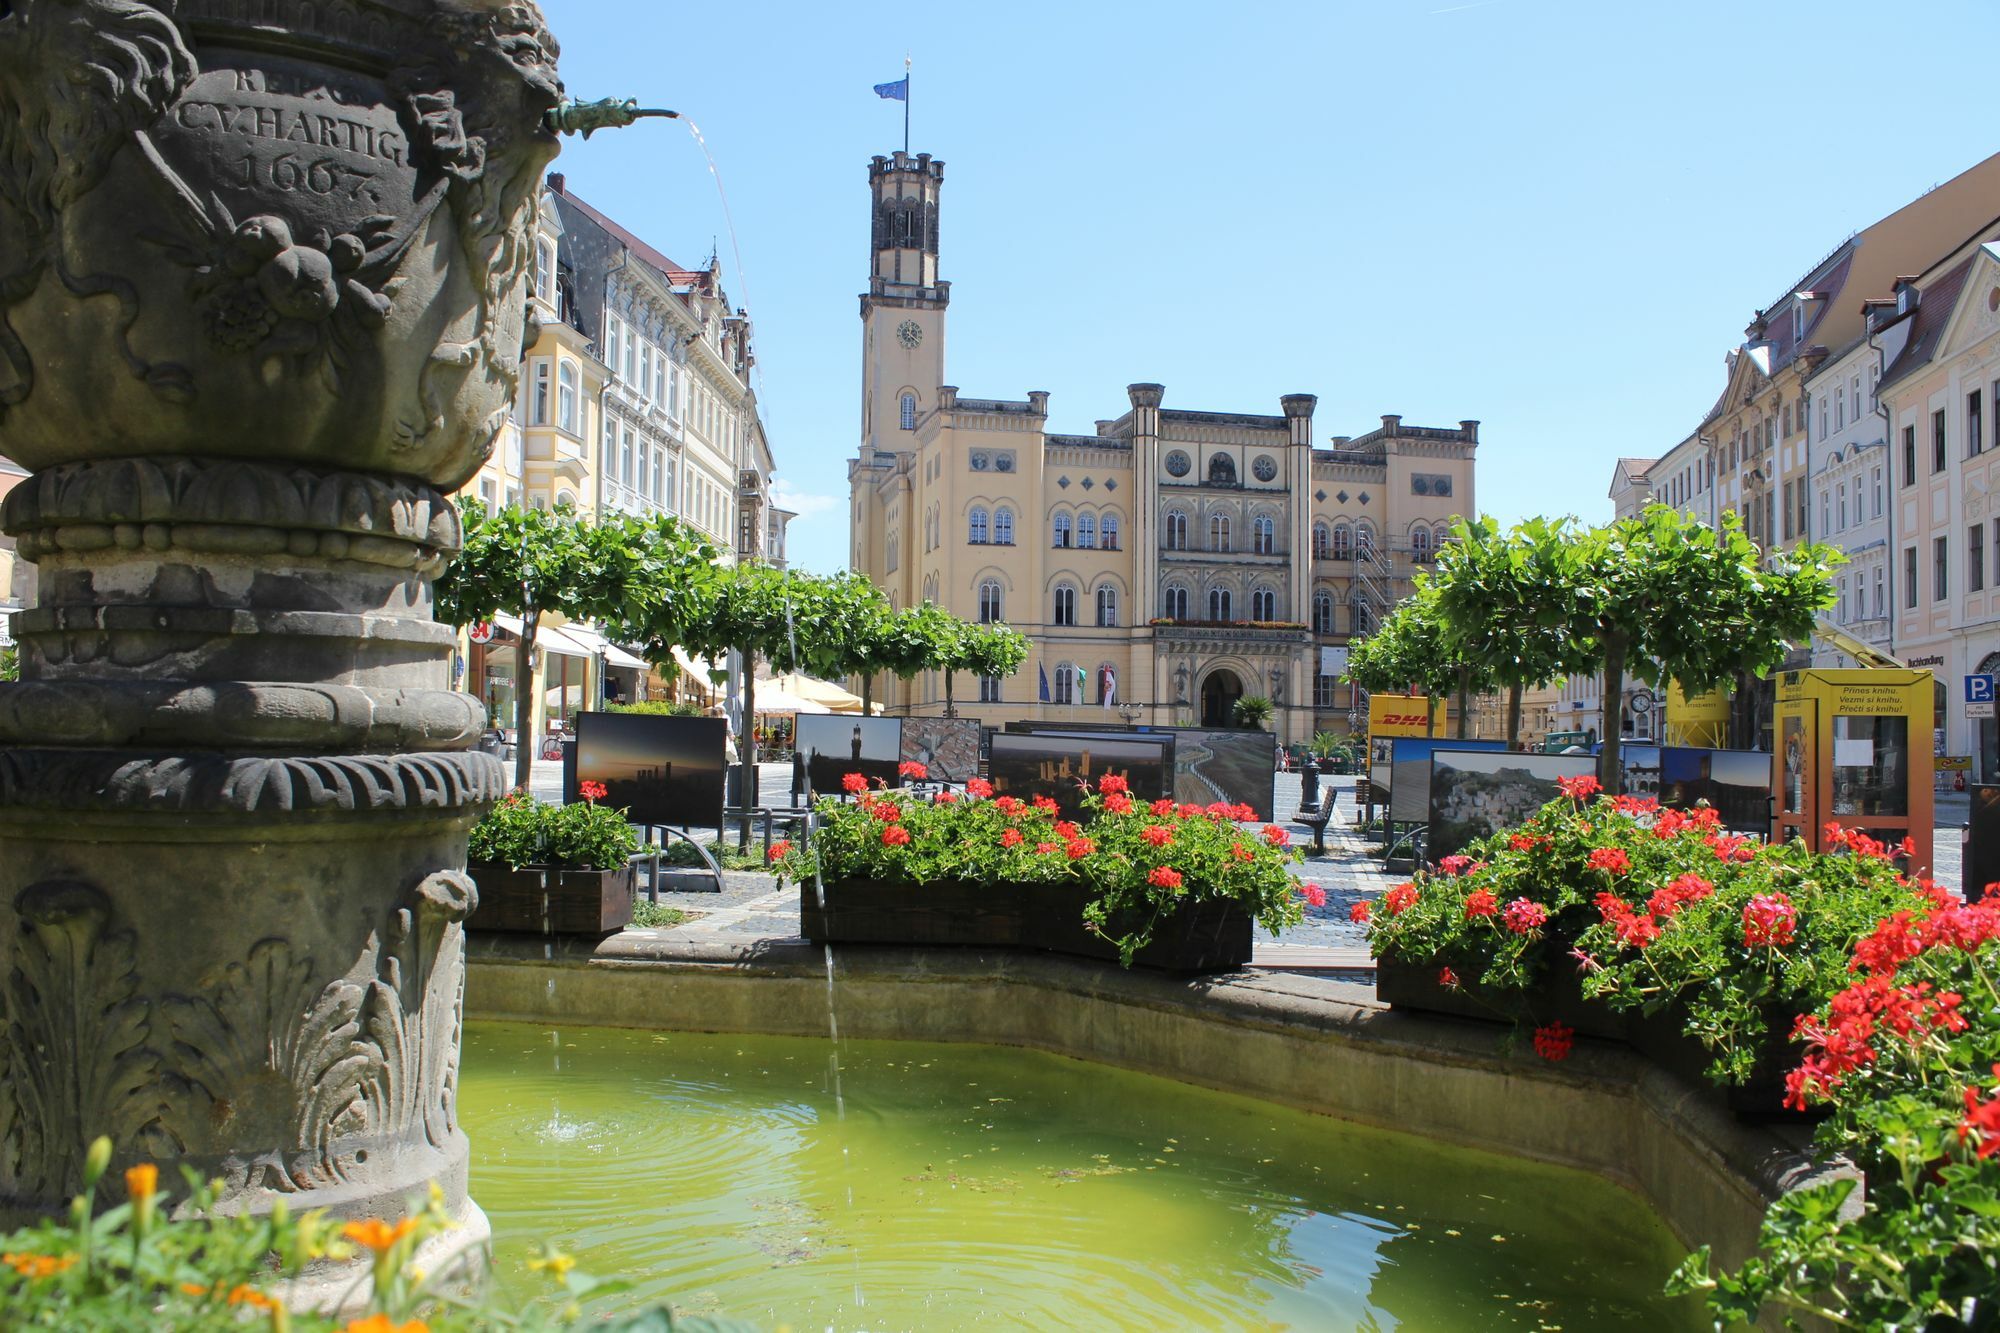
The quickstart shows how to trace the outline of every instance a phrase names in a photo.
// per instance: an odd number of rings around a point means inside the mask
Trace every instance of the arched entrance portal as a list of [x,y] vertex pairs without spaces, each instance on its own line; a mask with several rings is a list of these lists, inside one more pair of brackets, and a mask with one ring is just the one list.
[[1201,725],[1210,728],[1230,727],[1236,725],[1235,706],[1243,694],[1243,687],[1239,678],[1232,670],[1218,669],[1207,676],[1201,687]]

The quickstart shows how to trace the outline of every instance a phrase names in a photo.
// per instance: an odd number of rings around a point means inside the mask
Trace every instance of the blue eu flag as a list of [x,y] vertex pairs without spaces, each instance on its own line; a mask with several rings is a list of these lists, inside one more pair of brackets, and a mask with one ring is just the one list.
[[1050,702],[1051,696],[1050,683],[1045,666],[1038,665],[1039,685],[1039,698],[1041,702]]
[[873,85],[874,92],[882,99],[908,101],[909,80],[907,74],[904,79],[892,82]]

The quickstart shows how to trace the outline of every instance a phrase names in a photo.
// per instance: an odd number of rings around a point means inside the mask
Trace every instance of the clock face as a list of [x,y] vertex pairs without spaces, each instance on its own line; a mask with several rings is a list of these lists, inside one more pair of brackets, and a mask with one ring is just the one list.
[[923,336],[923,329],[914,320],[905,320],[897,327],[896,332],[898,339],[905,348],[914,349],[921,343]]

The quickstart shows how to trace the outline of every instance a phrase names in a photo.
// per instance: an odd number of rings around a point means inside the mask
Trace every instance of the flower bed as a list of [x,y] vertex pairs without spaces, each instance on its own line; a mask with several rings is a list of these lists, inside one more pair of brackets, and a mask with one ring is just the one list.
[[479,889],[479,902],[466,923],[470,929],[522,933],[602,936],[626,927],[632,919],[635,872],[628,859],[637,848],[637,836],[623,813],[595,803],[606,793],[600,783],[582,783],[583,802],[560,805],[546,804],[523,792],[512,792],[473,828],[468,843],[468,869]]
[[1536,1007],[1574,983],[1583,1000],[1608,1015],[1596,1032],[1630,1039],[1671,1067],[1704,1072],[1716,1082],[1764,1089],[1754,1108],[1777,1113],[1784,1038],[1794,1018],[1843,985],[1851,950],[1885,915],[1934,906],[1940,891],[1897,873],[1894,850],[1858,834],[1841,834],[1841,852],[1816,855],[1797,843],[1770,847],[1722,830],[1713,810],[1662,811],[1653,802],[1626,797],[1597,800],[1594,779],[1565,779],[1564,793],[1521,828],[1495,835],[1357,910],[1378,958],[1442,973],[1501,1011],[1546,1026]]
[[772,845],[772,865],[781,877],[801,884],[802,925],[808,938],[839,943],[976,944],[1036,948],[1182,970],[1215,970],[1248,962],[1252,920],[1276,932],[1302,919],[1301,899],[1321,892],[1293,881],[1287,867],[1298,858],[1284,829],[1269,825],[1256,835],[1237,827],[1248,807],[1134,801],[1122,779],[1108,776],[1095,792],[1086,791],[1082,821],[1063,820],[1053,800],[999,796],[983,781],[968,783],[968,794],[871,791],[859,774],[847,774],[843,784],[852,801],[824,798],[810,851],[783,842]]

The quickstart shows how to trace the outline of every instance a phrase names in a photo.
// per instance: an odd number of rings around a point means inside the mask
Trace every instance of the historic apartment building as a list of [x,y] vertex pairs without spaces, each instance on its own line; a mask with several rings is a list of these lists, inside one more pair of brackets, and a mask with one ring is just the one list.
[[[1276,413],[1205,412],[1169,406],[1161,384],[1128,385],[1124,410],[1085,435],[1051,432],[1048,393],[1012,400],[967,397],[947,382],[944,352],[950,285],[938,272],[942,161],[900,153],[870,163],[871,280],[859,303],[863,329],[862,431],[858,457],[850,463],[852,562],[902,607],[930,600],[966,619],[1005,622],[1029,636],[1033,651],[1020,674],[1005,680],[958,678],[952,688],[961,712],[992,725],[1018,720],[1221,725],[1242,696],[1271,697],[1281,739],[1303,742],[1316,730],[1349,731],[1356,701],[1322,652],[1366,635],[1432,560],[1454,516],[1474,511],[1475,420],[1442,429],[1406,426],[1394,415],[1368,434],[1315,444],[1314,395],[1282,395]],[[944,682],[935,674],[877,684],[891,712],[936,714],[945,708]]]
[[[486,464],[465,489],[490,505],[570,506],[585,516],[662,513],[678,516],[716,543],[728,564],[743,560],[785,565],[786,527],[792,516],[769,499],[774,462],[752,387],[752,324],[744,310],[731,308],[716,260],[701,269],[684,269],[581,199],[559,173],[549,177],[538,211],[530,294],[531,336],[513,412]],[[543,625],[533,670],[539,727],[611,698],[634,699],[661,691],[677,673],[671,665],[662,673],[586,625]],[[497,725],[510,726],[521,675],[517,629],[503,616],[485,643],[466,643],[463,688],[484,698]]]

